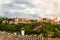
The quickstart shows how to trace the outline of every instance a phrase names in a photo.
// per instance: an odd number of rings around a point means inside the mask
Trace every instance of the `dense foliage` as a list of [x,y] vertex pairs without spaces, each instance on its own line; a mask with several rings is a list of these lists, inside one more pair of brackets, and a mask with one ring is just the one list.
[[[50,32],[54,33],[50,35],[53,35],[50,37],[55,38],[60,38],[60,24],[56,24],[56,25],[50,23],[42,22],[44,23],[40,22],[36,22],[32,23],[34,22],[27,24],[22,23],[16,24],[10,24],[6,23],[4,24],[1,22],[5,19],[4,18],[0,18],[0,31],[4,31],[11,32],[11,33],[16,32],[20,34],[21,28],[24,28],[25,30],[25,34],[28,35],[32,35],[37,34],[35,35],[40,35],[40,33],[44,34],[42,35],[46,37],[47,36],[49,35],[46,35]],[[39,25],[43,25],[41,31],[37,32],[39,31],[34,31],[33,29],[38,26],[41,26]],[[11,19],[10,18],[10,20],[11,20]]]

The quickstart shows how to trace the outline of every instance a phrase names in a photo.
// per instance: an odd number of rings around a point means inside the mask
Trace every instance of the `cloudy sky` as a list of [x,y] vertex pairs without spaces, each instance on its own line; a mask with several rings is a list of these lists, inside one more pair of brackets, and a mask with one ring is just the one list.
[[30,18],[35,19],[39,17],[39,16],[42,17],[60,17],[60,0],[0,0],[0,16],[7,17],[18,17],[16,16],[24,18]]

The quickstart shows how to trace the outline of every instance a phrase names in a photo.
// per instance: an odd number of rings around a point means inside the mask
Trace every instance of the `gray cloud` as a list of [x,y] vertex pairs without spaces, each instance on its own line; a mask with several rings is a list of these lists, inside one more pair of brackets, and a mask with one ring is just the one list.
[[[59,0],[11,0],[11,1],[9,0],[9,1],[7,1],[2,4],[0,8],[0,16],[6,16],[6,17],[16,17],[17,16],[25,18],[24,17],[27,17],[27,18],[37,18],[38,16],[42,16],[42,17],[52,17],[52,16],[56,16],[57,17],[57,16],[60,16],[60,11],[59,10],[60,10],[60,1]],[[1,10],[3,10],[1,11]],[[9,2],[10,1],[10,2]],[[1,3],[0,3],[1,4]]]
[[[28,17],[34,18],[34,15],[30,14],[29,12],[32,10],[30,8],[34,8],[32,7],[34,6],[30,3],[24,0],[13,0],[11,3],[5,4],[2,5],[2,12],[1,10],[2,16],[9,17],[17,17],[15,16],[24,17],[30,18]],[[30,9],[30,11],[28,10]],[[19,10],[20,10],[20,11],[19,12]],[[31,11],[31,13],[32,13],[32,12]],[[4,14],[4,15],[3,16],[3,14]]]

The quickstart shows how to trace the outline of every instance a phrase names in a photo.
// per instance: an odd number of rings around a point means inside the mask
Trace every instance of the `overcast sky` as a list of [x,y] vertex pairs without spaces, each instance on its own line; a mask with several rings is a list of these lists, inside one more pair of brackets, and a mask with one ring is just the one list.
[[39,17],[39,16],[44,17],[59,17],[60,15],[60,0],[0,0],[0,16],[9,17],[16,17],[16,16],[24,18],[30,18],[35,19]]

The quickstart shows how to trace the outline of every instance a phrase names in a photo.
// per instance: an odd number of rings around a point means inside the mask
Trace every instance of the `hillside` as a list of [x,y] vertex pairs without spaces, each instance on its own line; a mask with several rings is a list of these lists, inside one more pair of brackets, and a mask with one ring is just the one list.
[[59,36],[60,32],[60,24],[54,24],[43,22],[39,22],[35,21],[27,24],[23,23],[15,24],[10,24],[6,23],[4,24],[1,22],[5,19],[3,18],[1,18],[0,21],[0,31],[5,31],[9,33],[12,33],[16,32],[18,36],[19,33],[21,36],[21,28],[24,28],[25,30],[25,35],[40,35],[42,33],[44,37],[49,37],[56,38],[60,38],[60,34]]

